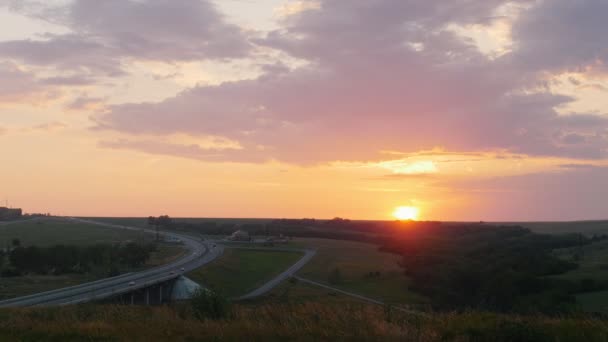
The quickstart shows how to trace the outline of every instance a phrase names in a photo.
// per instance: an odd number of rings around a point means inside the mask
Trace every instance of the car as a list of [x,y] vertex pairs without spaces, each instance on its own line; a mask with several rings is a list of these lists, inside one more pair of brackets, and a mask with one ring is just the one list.
[[183,266],[181,269],[182,272],[186,270],[185,269]]
[[216,246],[216,244],[212,244],[214,245],[211,247],[215,248]]
[[173,271],[170,272],[171,276],[172,275],[176,273]]
[[134,286],[135,284],[135,282],[134,281],[130,281],[129,284],[129,286]]

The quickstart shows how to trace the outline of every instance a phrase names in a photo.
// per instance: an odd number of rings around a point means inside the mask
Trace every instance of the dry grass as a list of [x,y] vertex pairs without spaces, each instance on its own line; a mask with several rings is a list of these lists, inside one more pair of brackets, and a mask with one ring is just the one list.
[[182,341],[204,340],[255,341],[294,340],[298,341],[325,340],[478,341],[605,341],[608,337],[608,326],[605,321],[594,319],[580,319],[507,316],[483,313],[439,314],[426,318],[388,311],[380,307],[365,305],[332,305],[311,302],[294,305],[235,306],[233,318],[219,321],[201,321],[194,319],[188,307],[176,307],[81,306],[57,308],[0,310],[0,341],[20,340],[89,341],[157,341],[161,340]]

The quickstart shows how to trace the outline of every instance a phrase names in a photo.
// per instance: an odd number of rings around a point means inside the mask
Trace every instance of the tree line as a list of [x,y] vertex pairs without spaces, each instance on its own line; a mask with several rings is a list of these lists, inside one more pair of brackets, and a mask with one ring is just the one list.
[[551,253],[554,249],[576,247],[590,243],[590,239],[586,238],[579,234],[553,235],[536,234],[522,227],[498,227],[482,225],[464,225],[460,226],[439,226],[433,229],[403,233],[398,238],[388,241],[381,250],[402,254],[401,266],[412,282],[410,289],[429,297],[436,309],[445,309],[450,310],[468,308],[507,312],[539,312],[552,313],[576,310],[575,294],[590,286],[589,282],[576,282],[554,277],[579,267],[576,263],[556,257]]
[[2,267],[1,276],[16,276],[25,274],[56,275],[75,273],[88,273],[95,269],[102,269],[110,276],[119,274],[121,269],[141,267],[147,262],[151,254],[157,247],[153,244],[140,244],[133,242],[121,245],[99,244],[88,246],[74,246],[58,245],[47,247],[30,246],[26,247],[18,245],[11,250],[0,253],[0,263]]

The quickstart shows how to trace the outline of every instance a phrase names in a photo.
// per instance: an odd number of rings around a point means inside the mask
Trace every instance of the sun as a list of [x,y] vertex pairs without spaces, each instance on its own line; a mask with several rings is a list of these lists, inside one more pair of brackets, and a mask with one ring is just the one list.
[[394,210],[393,215],[396,219],[401,220],[417,220],[419,215],[419,210],[417,207],[409,206],[399,206]]

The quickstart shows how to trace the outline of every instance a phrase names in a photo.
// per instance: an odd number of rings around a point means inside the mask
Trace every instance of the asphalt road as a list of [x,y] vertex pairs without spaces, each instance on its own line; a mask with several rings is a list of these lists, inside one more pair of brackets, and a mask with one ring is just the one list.
[[[31,295],[7,300],[0,302],[0,307],[50,306],[76,304],[105,298],[120,294],[129,292],[135,289],[142,288],[171,279],[200,267],[210,262],[223,253],[223,246],[198,240],[190,236],[167,232],[163,232],[164,235],[181,240],[189,252],[184,256],[169,264],[139,272],[131,273],[70,287]],[[142,231],[140,228],[109,224],[93,221],[73,218],[69,218],[69,220],[119,229]],[[155,230],[143,229],[147,233],[155,234]]]
[[[316,254],[316,250],[312,250],[308,249],[304,250],[299,249],[279,248],[274,248],[271,250],[282,250],[289,251],[304,252],[304,256],[289,268],[265,284],[249,293],[236,299],[241,300],[254,298],[262,295],[268,292],[285,280],[291,277],[310,261]],[[252,248],[258,250],[260,248]]]

